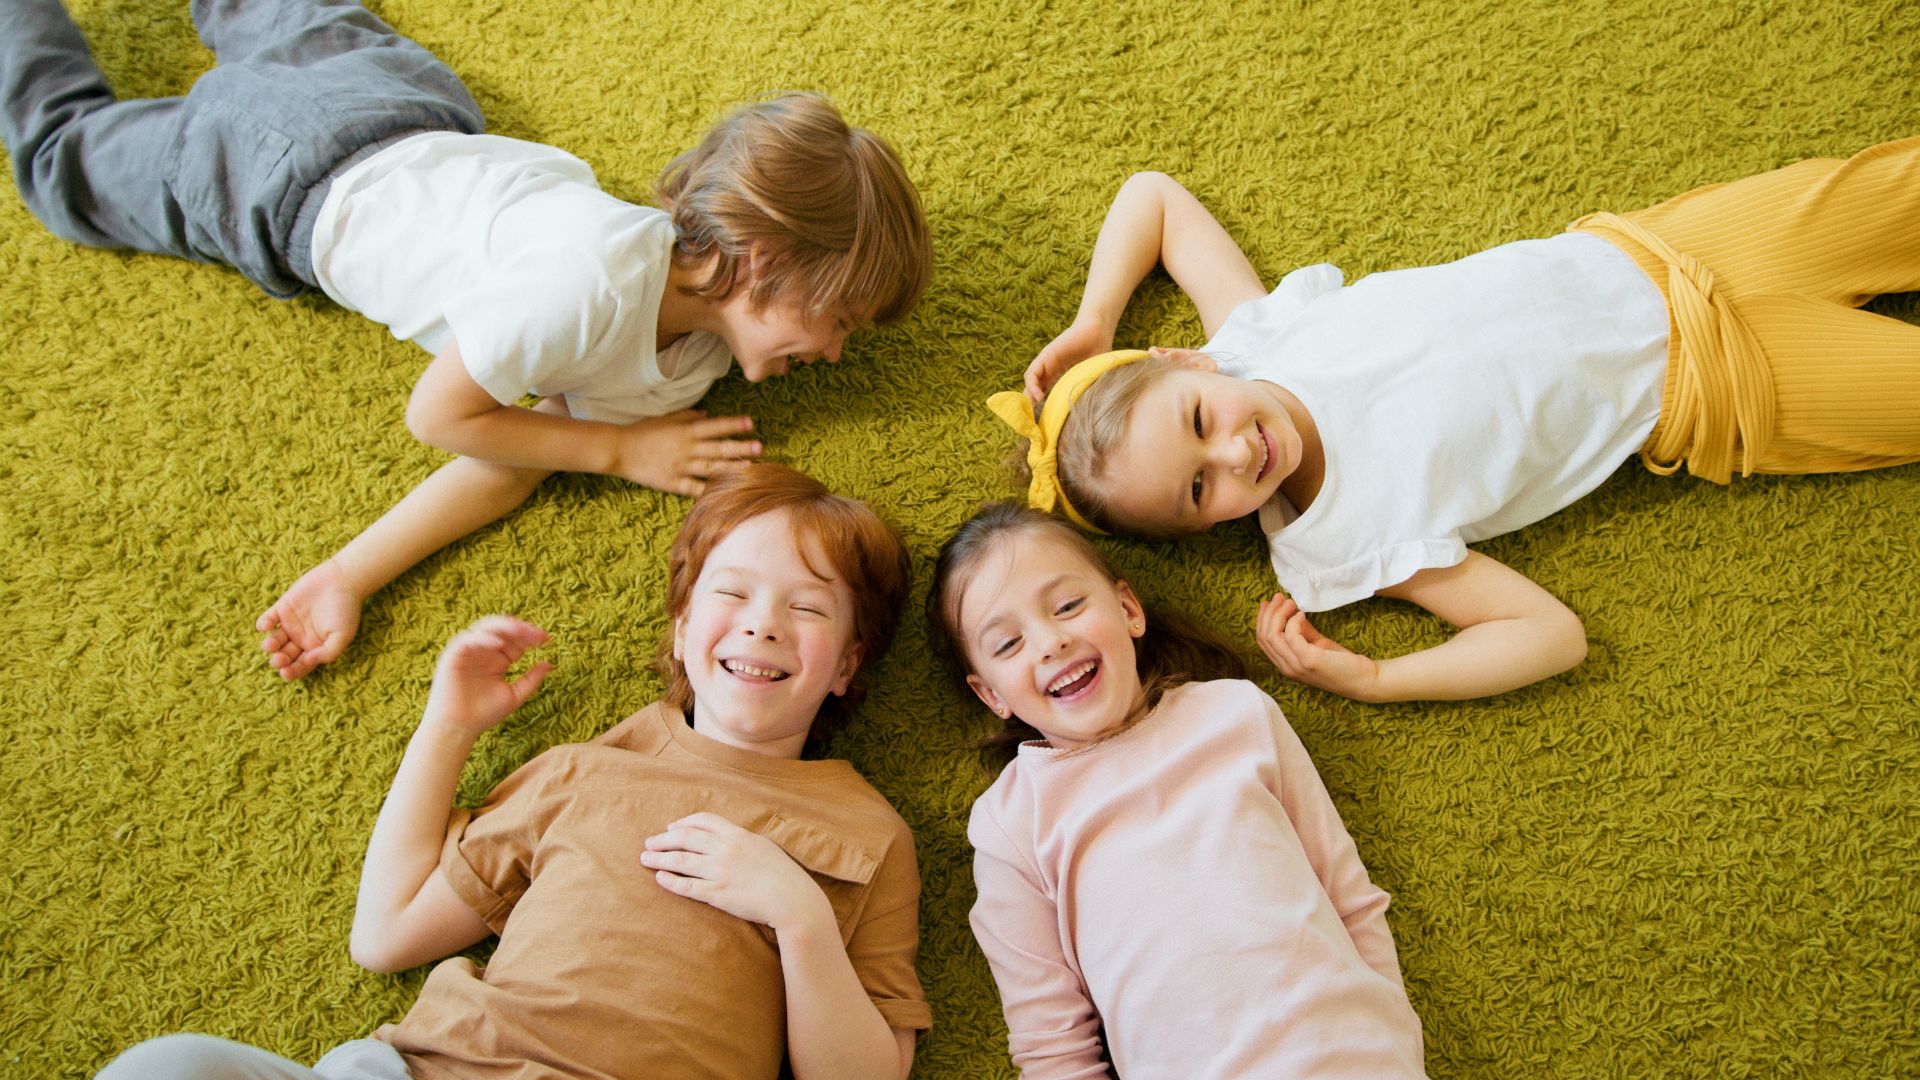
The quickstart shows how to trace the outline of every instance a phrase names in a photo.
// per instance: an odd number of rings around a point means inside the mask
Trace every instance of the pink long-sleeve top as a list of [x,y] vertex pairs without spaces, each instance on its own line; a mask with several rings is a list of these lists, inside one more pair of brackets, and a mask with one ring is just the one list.
[[1025,1077],[1228,1078],[1424,1077],[1421,1028],[1405,992],[1385,914],[1390,897],[1372,884],[1306,751],[1271,698],[1249,681],[1190,683],[1168,692],[1151,715],[1120,735],[1074,752],[1029,742],[973,808],[969,829],[978,895],[970,920],[1000,988],[1013,1060]]

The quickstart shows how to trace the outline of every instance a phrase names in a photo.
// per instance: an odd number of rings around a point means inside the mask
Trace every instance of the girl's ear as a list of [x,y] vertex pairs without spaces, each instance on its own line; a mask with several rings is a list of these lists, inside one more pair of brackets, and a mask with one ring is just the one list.
[[677,617],[673,620],[672,643],[672,656],[674,660],[684,665],[684,636],[685,622],[683,617]]
[[1128,583],[1123,580],[1115,583],[1115,588],[1121,607],[1127,618],[1130,636],[1137,639],[1144,635],[1146,628],[1144,607]]
[[997,715],[1004,719],[1010,715],[1010,710],[1003,701],[986,682],[976,675],[969,674],[966,680],[968,685],[982,702]]
[[843,655],[840,667],[831,688],[831,693],[837,696],[844,696],[853,679],[860,669],[863,652],[862,646],[857,643],[851,643]]

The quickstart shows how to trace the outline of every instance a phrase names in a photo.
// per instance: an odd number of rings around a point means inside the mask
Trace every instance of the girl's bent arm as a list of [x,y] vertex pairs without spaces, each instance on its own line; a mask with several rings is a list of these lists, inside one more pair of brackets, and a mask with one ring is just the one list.
[[1113,333],[1133,292],[1157,264],[1163,266],[1199,311],[1205,333],[1210,339],[1236,306],[1266,293],[1261,279],[1232,238],[1206,208],[1176,180],[1161,172],[1140,172],[1130,177],[1115,196],[1094,246],[1082,302],[1074,325],[1038,356],[1027,372],[1028,392],[1042,395],[1071,364],[1112,346]]
[[1352,698],[1365,701],[1458,700],[1493,695],[1534,683],[1573,668],[1585,658],[1587,647],[1583,624],[1571,610],[1524,575],[1480,553],[1469,551],[1464,561],[1452,567],[1423,570],[1401,583],[1378,591],[1380,595],[1414,602],[1458,628],[1460,633],[1441,645],[1380,662],[1351,652],[1319,633],[1290,599],[1278,595],[1261,606],[1256,637],[1262,649],[1287,677]]
[[1485,555],[1470,550],[1465,560],[1453,567],[1421,571],[1405,582],[1380,591],[1380,595],[1411,601],[1459,628],[1459,633],[1441,645],[1382,662],[1379,700],[1462,699],[1489,696],[1525,686],[1569,670],[1586,658],[1587,642],[1582,622],[1566,605],[1524,575]]

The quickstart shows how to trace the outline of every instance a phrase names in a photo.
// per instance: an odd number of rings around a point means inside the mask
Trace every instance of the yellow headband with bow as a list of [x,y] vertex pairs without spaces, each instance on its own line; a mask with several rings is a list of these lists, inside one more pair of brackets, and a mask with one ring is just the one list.
[[1032,475],[1027,501],[1032,508],[1050,513],[1057,504],[1074,524],[1087,531],[1104,535],[1104,531],[1090,523],[1071,505],[1058,477],[1057,456],[1059,437],[1073,405],[1096,380],[1114,368],[1145,359],[1149,353],[1137,350],[1122,350],[1099,355],[1077,363],[1059,378],[1043,402],[1037,420],[1030,400],[1020,391],[1003,391],[988,397],[987,407],[1019,435],[1030,440],[1026,458]]

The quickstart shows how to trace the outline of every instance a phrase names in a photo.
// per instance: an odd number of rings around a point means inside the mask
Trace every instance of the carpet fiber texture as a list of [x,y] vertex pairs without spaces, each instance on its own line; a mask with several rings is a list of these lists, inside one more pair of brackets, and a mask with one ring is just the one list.
[[[461,787],[469,801],[547,745],[590,737],[653,698],[665,550],[685,503],[601,477],[553,481],[519,513],[438,555],[372,601],[349,654],[302,685],[282,685],[257,652],[251,621],[279,592],[445,460],[404,431],[402,409],[425,354],[318,297],[277,303],[218,267],[67,246],[41,230],[9,188],[0,192],[0,628],[14,658],[1,675],[0,1076],[84,1075],[132,1041],[183,1028],[240,1038],[306,1061],[405,1012],[424,974],[370,975],[348,961],[346,941],[361,851],[445,639],[482,612],[514,611],[549,628],[557,671],[537,699],[481,743]],[[1130,170],[1171,171],[1214,210],[1268,279],[1325,259],[1349,274],[1436,262],[1812,155],[1839,154],[1920,129],[1920,7],[1900,0],[1347,3],[795,0],[778,5],[598,0],[376,0],[376,10],[463,75],[497,131],[579,153],[614,194],[644,202],[657,169],[730,105],[773,88],[816,88],[896,143],[921,188],[938,249],[932,290],[905,325],[856,338],[846,360],[755,387],[728,378],[707,404],[754,415],[773,455],[883,508],[910,539],[921,597],[937,543],[983,499],[1012,493],[1001,426],[978,406],[1071,319],[1102,212]],[[1315,758],[1373,875],[1394,897],[1390,920],[1435,1077],[1920,1075],[1920,470],[1715,485],[1628,467],[1570,510],[1482,548],[1546,585],[1586,619],[1593,655],[1572,674],[1488,701],[1390,706],[1356,705],[1261,674]],[[874,675],[870,706],[838,742],[914,826],[925,882],[921,970],[936,1016],[916,1076],[1009,1076],[996,991],[969,934],[968,806],[989,781],[967,748],[989,718],[936,672],[916,615]],[[1210,616],[1250,652],[1254,604],[1272,588],[1257,536],[1236,526],[1189,545],[1102,542],[1151,599]],[[74,0],[104,69],[123,96],[179,95],[211,61],[173,0]],[[1441,627],[1416,611],[1374,600],[1323,618],[1334,638],[1378,655],[1438,642]],[[1168,281],[1153,279],[1122,327],[1122,344],[1195,344],[1200,327]],[[1912,321],[1911,296],[1875,304]]]

